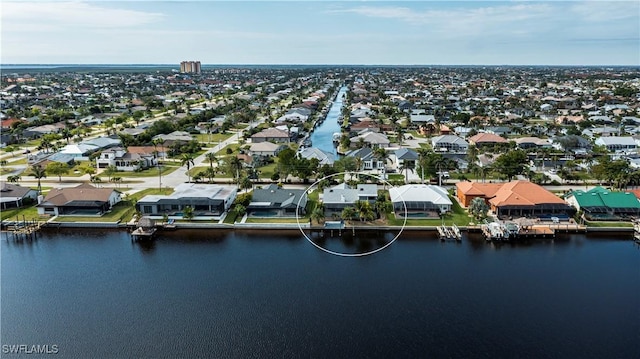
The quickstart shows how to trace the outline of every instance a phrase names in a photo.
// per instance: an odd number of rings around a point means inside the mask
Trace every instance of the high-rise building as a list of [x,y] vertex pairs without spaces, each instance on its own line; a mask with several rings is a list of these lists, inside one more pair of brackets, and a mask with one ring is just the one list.
[[201,72],[201,62],[199,61],[182,61],[180,64],[180,72],[183,73],[191,73],[200,74]]

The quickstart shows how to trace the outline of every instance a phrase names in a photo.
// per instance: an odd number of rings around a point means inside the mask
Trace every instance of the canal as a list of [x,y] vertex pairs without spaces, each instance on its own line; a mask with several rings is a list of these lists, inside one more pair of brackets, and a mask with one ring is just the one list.
[[326,152],[334,154],[337,159],[337,153],[336,148],[333,144],[333,134],[341,131],[341,123],[337,122],[340,117],[343,104],[343,96],[347,91],[347,87],[343,85],[340,89],[336,98],[331,106],[323,123],[318,126],[311,135],[312,146]]

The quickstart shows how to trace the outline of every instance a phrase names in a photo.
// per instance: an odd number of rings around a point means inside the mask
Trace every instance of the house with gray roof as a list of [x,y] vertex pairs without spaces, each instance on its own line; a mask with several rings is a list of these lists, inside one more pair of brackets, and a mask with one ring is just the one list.
[[254,189],[251,202],[247,207],[247,215],[251,217],[295,217],[296,214],[305,216],[308,197],[305,189],[296,189],[282,188],[275,184],[271,184],[264,188]]
[[381,169],[385,168],[385,163],[376,158],[372,149],[368,147],[363,147],[363,148],[350,151],[344,155],[348,157],[360,158],[362,161],[362,167],[358,169],[358,171],[367,170],[372,170]]
[[173,219],[182,219],[185,207],[191,207],[194,211],[194,219],[200,219],[204,220],[213,219],[219,219],[230,207],[235,200],[237,193],[237,186],[229,185],[186,183],[182,183],[174,188],[174,192],[169,195],[148,195],[140,199],[136,204],[136,208],[145,216],[153,218],[162,218],[165,214]]
[[434,151],[439,152],[467,153],[466,152],[469,146],[468,142],[460,137],[453,135],[441,135],[432,138],[431,140]]
[[395,159],[395,164],[397,168],[403,167],[404,163],[408,164],[408,168],[416,168],[416,162],[419,157],[418,153],[411,149],[406,148],[402,148],[395,151],[394,155]]
[[307,147],[299,151],[299,155],[301,158],[312,159],[318,159],[321,166],[326,164],[331,166],[335,162],[335,158],[334,154],[326,152],[317,148],[313,147]]
[[378,195],[377,192],[377,185],[373,184],[358,184],[356,188],[352,188],[346,184],[343,183],[333,187],[324,189],[322,196],[322,201],[324,208],[326,217],[336,216],[340,216],[345,207],[354,207],[357,201],[366,201],[372,204],[376,201]]
[[606,137],[601,137],[595,140],[595,144],[606,147],[610,151],[624,151],[633,150],[637,149],[637,144],[633,137],[629,136],[610,136]]
[[272,128],[267,128],[251,136],[252,143],[268,142],[279,143],[288,143],[290,140],[290,134],[286,131],[271,127]]
[[353,148],[357,147],[359,143],[363,142],[367,146],[373,148],[386,148],[390,146],[390,141],[385,134],[365,130],[366,132],[362,133],[357,136],[350,138],[350,147]]

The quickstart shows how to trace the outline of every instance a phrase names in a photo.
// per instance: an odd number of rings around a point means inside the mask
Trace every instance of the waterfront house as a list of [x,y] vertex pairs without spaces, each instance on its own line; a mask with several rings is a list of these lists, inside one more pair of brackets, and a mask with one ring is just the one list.
[[377,198],[377,185],[373,184],[357,184],[356,188],[353,188],[343,183],[330,188],[324,189],[322,196],[322,201],[324,208],[326,217],[335,216],[340,216],[345,207],[354,207],[357,200],[358,201],[366,201],[373,205]]
[[176,219],[182,219],[185,207],[191,207],[194,211],[194,219],[219,219],[230,207],[236,198],[237,192],[237,186],[229,185],[206,184],[192,183],[184,183],[175,187],[174,192],[169,195],[148,195],[140,199],[136,204],[136,209],[140,211],[144,216],[152,217],[161,217],[165,214],[171,218]]
[[577,190],[568,194],[566,198],[567,203],[571,204],[578,210],[583,212],[585,217],[590,220],[608,220],[631,216],[637,217],[640,213],[640,202],[636,196],[632,192],[611,191],[599,186],[587,191]]
[[483,198],[488,204],[493,212],[499,216],[518,216],[516,217],[527,216],[543,217],[553,215],[566,217],[575,213],[575,209],[569,205],[559,197],[542,187],[532,182],[518,180],[505,183],[497,183],[461,182],[456,183],[456,193],[459,201],[463,206],[468,207],[474,198]]
[[421,184],[411,184],[398,187],[391,187],[389,191],[394,210],[397,216],[403,217],[406,209],[406,217],[419,218],[438,217],[439,214],[443,214],[451,211],[453,203],[449,198],[446,190],[440,186]]
[[315,159],[314,158],[318,160],[320,166],[327,164],[332,166],[335,161],[335,156],[331,153],[326,152],[314,147],[308,147],[300,150],[299,153],[299,157],[309,159]]
[[365,146],[372,148],[386,148],[390,146],[390,141],[385,134],[365,130],[364,132],[354,137],[350,138],[350,147],[353,148],[357,147],[360,143],[364,143]]
[[271,184],[264,188],[258,188],[253,190],[252,200],[247,208],[247,212],[248,216],[259,217],[295,217],[296,213],[302,216],[306,213],[306,206],[308,197],[305,189],[296,189],[282,188],[275,184]]
[[11,208],[15,208],[20,207],[24,204],[30,203],[34,203],[37,198],[37,191],[33,189],[9,183],[4,182],[0,182],[0,209],[5,210]]
[[121,192],[110,188],[97,188],[89,184],[83,184],[72,188],[56,188],[51,190],[37,206],[38,215],[57,215],[90,216],[99,216],[107,212],[117,203],[121,201]]

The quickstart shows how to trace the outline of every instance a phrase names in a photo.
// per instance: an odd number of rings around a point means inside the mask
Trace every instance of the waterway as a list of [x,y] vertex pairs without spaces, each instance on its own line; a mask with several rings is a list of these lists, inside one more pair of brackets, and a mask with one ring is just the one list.
[[348,90],[347,86],[342,86],[339,91],[336,98],[330,108],[323,123],[318,126],[313,132],[311,136],[312,146],[313,147],[320,149],[326,152],[334,154],[337,158],[337,150],[333,143],[333,133],[341,133],[341,123],[337,122],[340,117],[343,105],[343,96]]
[[[87,230],[45,230],[37,241],[14,242],[5,238],[0,240],[1,278],[1,339],[3,345],[56,345],[59,358],[323,357],[602,358],[640,358],[640,247],[628,239],[622,240],[616,234],[595,236],[574,235],[519,244],[489,244],[479,238],[464,238],[461,243],[443,242],[423,233],[405,233],[387,249],[367,257],[347,258],[330,255],[310,245],[298,232],[220,231],[180,230],[163,234],[153,242],[132,243],[126,232]],[[22,357],[3,353],[2,357]]]

